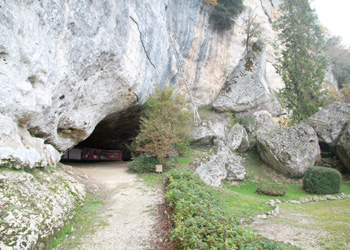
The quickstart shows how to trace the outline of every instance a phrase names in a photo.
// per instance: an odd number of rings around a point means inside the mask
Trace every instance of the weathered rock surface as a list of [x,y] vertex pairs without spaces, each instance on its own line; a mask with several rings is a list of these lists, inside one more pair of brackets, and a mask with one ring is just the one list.
[[[5,1],[0,7],[0,114],[6,116],[24,130],[28,130],[35,137],[43,139],[47,145],[51,145],[59,152],[63,152],[86,138],[91,134],[98,123],[111,116],[119,117],[119,113],[145,101],[150,93],[157,87],[161,87],[167,84],[174,85],[182,92],[186,92],[183,83],[179,83],[179,75],[172,47],[169,38],[173,38],[175,46],[183,63],[185,75],[193,92],[196,102],[203,105],[213,102],[220,91],[225,81],[224,71],[235,67],[243,55],[244,49],[242,43],[244,30],[242,16],[237,18],[235,27],[230,31],[224,33],[215,31],[209,24],[210,7],[199,0],[180,0],[158,1],[154,0],[114,1],[98,1],[90,2],[79,0],[71,2],[59,1]],[[277,37],[270,21],[274,19],[278,1],[245,0],[245,4],[255,10],[257,15],[256,20],[263,25],[263,38],[267,45],[266,56],[267,77],[272,87],[277,88],[284,84],[273,69],[274,53],[273,45]],[[13,149],[6,157],[20,158],[19,162],[26,162],[28,158],[22,153],[19,157]],[[44,162],[43,158],[33,162]]]
[[306,171],[308,167],[313,166],[316,161],[320,159],[320,150],[318,138],[316,132],[308,125],[302,123],[290,128],[282,126],[269,132],[261,133],[257,135],[257,147],[262,160],[278,171],[290,177],[302,177]]
[[224,111],[228,110],[236,113],[239,112],[252,113],[261,110],[266,110],[275,116],[280,114],[283,112],[281,106],[270,90],[268,80],[266,74],[266,46],[260,43],[261,44],[254,44],[252,55],[243,58],[229,76],[225,85],[218,97],[213,104],[214,108],[220,111]]
[[350,122],[348,122],[348,124],[342,135],[339,140],[337,145],[336,150],[338,156],[349,171],[350,171]]
[[233,153],[225,144],[224,141],[216,140],[217,152],[216,154],[196,161],[191,164],[196,168],[196,173],[208,184],[216,187],[221,186],[223,180],[227,178],[229,180],[244,180],[246,176],[245,168],[241,164],[241,158]]
[[314,128],[319,138],[320,142],[324,143],[328,145],[333,148],[336,146],[339,139],[344,129],[345,129],[346,123],[350,118],[350,104],[346,103],[334,102],[329,105],[318,112],[309,118],[307,122],[310,126]]
[[227,115],[213,112],[208,120],[203,121],[199,126],[194,126],[191,132],[192,139],[191,142],[192,145],[212,145],[215,139],[217,139],[225,142],[226,146],[230,147],[232,150],[236,150],[245,151],[249,148],[249,144],[248,135],[244,127],[237,123],[233,125],[231,118]]
[[25,167],[29,168],[40,167],[44,167],[48,165],[54,166],[60,159],[60,154],[49,144],[45,144],[44,140],[39,138],[32,137],[29,132],[25,129],[19,126],[10,118],[1,114],[0,115],[0,165],[4,165],[18,169]]
[[62,171],[56,171],[52,172],[37,170],[33,173],[29,173],[22,171],[14,171],[3,169],[0,172],[0,226],[0,249],[39,249],[38,244],[64,225],[65,221],[72,218],[77,205],[82,205],[86,194],[85,187],[74,179]]
[[256,136],[260,133],[268,132],[274,129],[278,128],[278,125],[269,112],[265,111],[260,111],[256,112],[251,116],[251,120],[248,121],[247,129],[251,135]]
[[232,149],[233,150],[238,150],[238,149],[242,152],[247,151],[249,148],[249,141],[247,132],[245,128],[241,125],[237,123],[232,128],[228,130],[226,137],[226,145]]
[[210,129],[209,125],[207,122],[203,122],[198,126],[193,127],[192,131],[191,132],[191,144],[194,145],[211,145],[213,144],[213,140],[218,136]]
[[210,116],[207,120],[203,120],[198,126],[194,126],[191,132],[191,144],[196,145],[206,145],[213,144],[213,140],[216,139],[225,140],[227,131],[231,121],[228,115],[212,112],[211,111]]

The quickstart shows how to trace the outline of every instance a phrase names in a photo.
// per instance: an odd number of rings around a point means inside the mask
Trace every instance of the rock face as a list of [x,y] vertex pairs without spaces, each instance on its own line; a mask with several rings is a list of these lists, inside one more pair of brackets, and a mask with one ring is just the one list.
[[349,172],[350,170],[350,121],[347,126],[339,140],[337,145],[336,150],[337,154],[341,160],[348,170]]
[[16,169],[19,169],[23,167],[31,168],[38,167],[44,167],[48,165],[55,165],[60,159],[60,154],[50,145],[45,143],[43,139],[37,138],[31,136],[28,131],[20,127],[10,118],[6,116],[0,114],[0,165],[12,167]]
[[254,113],[251,117],[251,119],[248,123],[247,128],[249,132],[250,133],[254,136],[257,136],[259,133],[268,132],[274,129],[278,128],[278,125],[272,117],[270,113],[266,111],[259,111]]
[[65,221],[73,217],[76,206],[82,205],[86,194],[85,187],[74,179],[61,171],[50,172],[38,171],[33,173],[29,173],[22,171],[15,171],[0,169],[0,207],[2,210],[0,214],[0,249],[39,249],[39,243],[63,226]]
[[329,105],[309,118],[307,122],[310,126],[314,128],[319,138],[320,142],[324,143],[333,148],[336,146],[339,139],[344,129],[345,129],[346,123],[350,118],[350,104],[338,102],[334,102]]
[[[17,148],[6,143],[7,151],[0,156],[4,159],[14,159],[20,164],[33,166],[44,162],[53,155],[61,153],[87,138],[99,122],[108,123],[111,117],[120,117],[120,113],[146,101],[149,93],[167,84],[176,86],[180,92],[185,92],[185,86],[180,80],[172,46],[170,40],[172,39],[182,61],[185,75],[197,103],[201,105],[212,103],[220,91],[225,81],[224,71],[235,67],[243,55],[244,49],[242,43],[244,30],[242,16],[237,18],[235,27],[230,31],[224,33],[215,31],[209,23],[211,7],[199,0],[176,0],[158,1],[154,0],[114,1],[58,1],[5,1],[0,7],[0,99],[0,114],[11,119],[17,130],[29,131],[31,135],[45,142],[45,147],[52,147],[58,152],[54,153],[50,149],[47,155],[35,149],[42,159],[36,158],[29,165],[26,154],[16,152]],[[245,4],[255,10],[257,15],[256,20],[262,24],[264,31],[262,36],[267,45],[266,56],[266,77],[271,88],[279,88],[283,83],[273,69],[274,57],[273,44],[277,38],[270,21],[275,18],[278,1],[245,0]],[[18,138],[21,133],[14,130],[13,138]]]
[[238,150],[238,149],[242,152],[247,151],[249,148],[249,142],[248,135],[244,127],[241,125],[237,123],[228,131],[226,138],[227,143],[225,144],[233,150]]
[[215,142],[217,146],[217,152],[216,154],[201,160],[197,160],[191,164],[196,168],[196,173],[208,184],[216,187],[221,186],[223,180],[227,178],[229,180],[244,180],[246,176],[245,168],[241,164],[241,159],[230,150],[225,144],[225,143],[217,139]]
[[230,117],[224,114],[218,114],[212,113],[210,118],[199,125],[194,127],[191,132],[192,137],[191,144],[194,145],[212,145],[216,139],[226,142],[224,143],[233,150],[245,151],[249,148],[249,144],[248,135],[244,127],[237,123],[233,125]]
[[217,110],[224,111],[228,110],[236,113],[241,112],[252,113],[259,110],[266,110],[276,116],[282,113],[282,107],[274,97],[269,88],[268,80],[266,74],[266,50],[265,45],[261,44],[254,44],[252,55],[244,57],[230,75],[224,87],[212,106]]
[[297,178],[302,177],[306,171],[308,167],[313,166],[316,161],[320,159],[320,149],[317,135],[311,127],[305,124],[300,124],[293,127],[289,128],[283,126],[266,133],[261,133],[257,135],[257,147],[262,160],[278,171],[290,177]]

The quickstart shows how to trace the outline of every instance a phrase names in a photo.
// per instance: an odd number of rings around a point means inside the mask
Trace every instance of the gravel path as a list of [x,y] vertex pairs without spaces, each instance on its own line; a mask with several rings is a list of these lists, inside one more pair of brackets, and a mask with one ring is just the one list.
[[90,183],[94,186],[95,192],[103,195],[104,204],[100,212],[102,218],[108,225],[100,228],[97,232],[87,235],[82,240],[83,243],[76,249],[85,250],[95,250],[93,249],[106,250],[110,249],[117,250],[125,250],[148,249],[151,236],[152,228],[156,221],[155,211],[157,204],[161,202],[162,198],[162,193],[160,189],[152,189],[144,185],[140,179],[138,179],[136,175],[128,173],[126,163],[120,162],[109,162],[107,163],[79,164],[70,164],[77,170],[82,173],[87,175]]

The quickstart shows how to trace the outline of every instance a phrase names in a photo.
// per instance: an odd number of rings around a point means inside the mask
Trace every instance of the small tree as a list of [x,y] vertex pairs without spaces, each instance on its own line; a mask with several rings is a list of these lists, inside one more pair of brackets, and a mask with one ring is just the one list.
[[187,111],[185,102],[183,96],[175,94],[173,89],[166,87],[161,91],[157,89],[155,94],[151,95],[144,107],[141,118],[140,132],[135,140],[135,149],[144,153],[148,157],[156,157],[160,162],[164,162],[167,158],[175,156],[184,151],[189,144],[189,136],[191,119],[191,115],[189,111]]
[[327,62],[324,53],[324,41],[323,34],[317,22],[317,18],[310,6],[308,0],[286,0],[280,7],[281,15],[277,23],[277,27],[280,31],[279,37],[285,47],[282,52],[282,56],[279,61],[278,70],[286,85],[285,89],[281,91],[281,96],[285,101],[286,105],[293,113],[292,117],[295,121],[307,119],[311,115],[317,111],[319,107],[323,105],[323,100],[321,91],[322,85],[326,70]]
[[248,55],[252,47],[253,43],[260,39],[261,38],[262,30],[261,25],[258,23],[256,21],[257,14],[255,14],[254,10],[250,8],[249,8],[246,15],[243,19],[245,31],[245,37],[242,43],[245,46],[246,50],[246,54]]

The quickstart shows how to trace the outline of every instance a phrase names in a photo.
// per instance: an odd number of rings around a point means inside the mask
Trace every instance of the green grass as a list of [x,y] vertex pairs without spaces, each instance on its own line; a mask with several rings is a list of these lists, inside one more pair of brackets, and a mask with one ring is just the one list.
[[163,182],[165,175],[164,173],[160,174],[156,173],[145,173],[141,174],[138,174],[138,177],[147,185],[145,186],[151,187],[161,185]]
[[178,161],[180,167],[186,167],[187,164],[197,159],[211,155],[213,150],[212,151],[212,147],[208,145],[209,146],[191,146],[183,155],[179,156]]
[[[350,199],[345,200],[328,201],[314,203],[302,204],[283,204],[283,210],[287,213],[297,213],[307,215],[312,218],[312,223],[308,224],[306,229],[312,230],[310,229],[320,230],[323,232],[328,232],[328,237],[322,238],[318,240],[322,241],[320,243],[323,249],[349,249],[350,243],[350,237],[349,239],[350,231]],[[295,223],[292,219],[284,221],[284,223]],[[298,228],[301,226],[306,227],[305,225],[301,225],[297,223]]]
[[75,249],[81,242],[82,237],[87,233],[96,231],[96,227],[101,227],[108,226],[108,223],[102,220],[100,216],[99,211],[104,203],[100,200],[98,196],[94,196],[89,194],[86,199],[84,206],[78,208],[76,214],[73,219],[62,229],[53,236],[49,238],[46,242],[47,249],[64,250],[71,249]]
[[[178,164],[177,168],[188,168],[188,164],[196,159],[201,158],[207,156],[211,154],[212,150],[210,146],[191,146],[193,147],[189,147],[187,151],[183,154],[178,157]],[[166,173],[159,174],[157,173],[140,173],[139,172],[138,177],[144,181],[147,186],[154,186],[162,184]]]
[[[252,216],[265,213],[271,210],[270,206],[265,205],[267,201],[272,199],[287,200],[297,200],[301,198],[313,197],[317,195],[310,195],[303,190],[301,180],[287,178],[266,166],[260,159],[256,152],[250,152],[241,155],[245,158],[243,165],[245,166],[248,176],[244,181],[238,183],[238,185],[232,185],[227,182],[223,184],[223,190],[217,189],[217,195],[221,200],[225,209],[231,212],[239,219],[247,219]],[[259,182],[270,183],[280,183],[288,190],[284,196],[276,197],[256,194],[257,186]],[[350,194],[350,182],[343,182],[341,186],[341,193]]]

